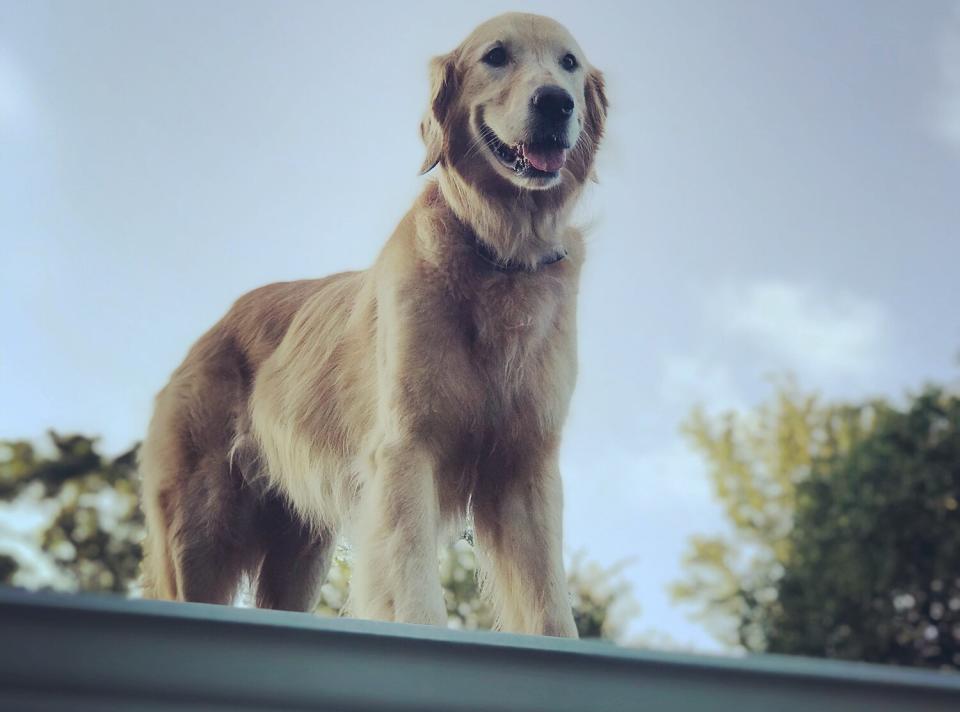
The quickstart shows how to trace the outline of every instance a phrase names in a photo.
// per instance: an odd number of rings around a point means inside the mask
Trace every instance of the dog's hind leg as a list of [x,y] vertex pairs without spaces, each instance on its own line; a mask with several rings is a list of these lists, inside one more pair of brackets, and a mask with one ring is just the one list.
[[255,568],[259,552],[254,539],[250,514],[231,497],[224,498],[215,491],[221,488],[209,486],[203,473],[197,472],[191,477],[192,485],[187,496],[182,496],[172,534],[174,545],[172,549],[177,578],[178,598],[185,601],[226,604],[232,603],[239,587],[242,576]]
[[197,602],[229,605],[233,602],[238,590],[244,570],[238,552],[232,550],[221,542],[204,540],[187,535],[188,541],[180,549],[179,558],[176,562],[179,594],[179,600],[190,602]]
[[163,424],[163,419],[155,417],[151,424],[151,429],[140,450],[139,457],[139,472],[141,484],[142,507],[145,521],[145,534],[142,546],[143,554],[141,577],[142,596],[148,599],[179,600],[176,570],[171,550],[170,531],[176,511],[171,505],[176,501],[171,491],[173,480],[174,469],[167,454],[169,444]]
[[142,597],[148,599],[177,600],[178,596],[175,569],[168,545],[168,521],[167,509],[164,505],[164,497],[160,495],[155,502],[151,502],[152,507],[144,506],[145,514],[148,523],[143,544],[144,553],[141,570]]
[[326,578],[333,556],[335,545],[335,533],[328,529],[312,529],[290,510],[287,504],[274,495],[266,495],[270,498],[264,505],[260,515],[264,558],[257,579],[256,601],[257,607],[306,612],[313,611],[319,603],[321,588]]

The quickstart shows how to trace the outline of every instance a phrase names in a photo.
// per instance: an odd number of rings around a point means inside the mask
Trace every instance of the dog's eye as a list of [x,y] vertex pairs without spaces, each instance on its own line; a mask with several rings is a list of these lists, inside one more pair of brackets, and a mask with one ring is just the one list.
[[506,50],[501,46],[497,46],[488,51],[481,60],[486,64],[492,67],[503,67],[507,62],[508,56]]
[[566,70],[571,72],[575,70],[579,65],[578,61],[574,55],[568,52],[561,60],[561,66]]

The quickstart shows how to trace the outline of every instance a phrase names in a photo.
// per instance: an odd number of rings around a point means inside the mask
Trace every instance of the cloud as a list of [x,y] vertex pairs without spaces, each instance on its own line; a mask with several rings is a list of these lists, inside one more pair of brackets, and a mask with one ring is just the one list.
[[663,361],[659,386],[659,395],[662,402],[673,410],[686,414],[693,405],[700,405],[714,411],[742,410],[746,405],[746,401],[729,366],[725,363],[696,355],[677,355]]
[[955,6],[938,47],[940,84],[934,124],[935,134],[960,150],[960,1]]
[[741,288],[728,289],[718,303],[720,327],[732,333],[744,337],[757,349],[777,359],[777,366],[785,366],[801,375],[817,380],[854,377],[872,374],[879,364],[885,349],[887,317],[880,305],[853,294],[832,290],[822,290],[781,281],[763,281]]

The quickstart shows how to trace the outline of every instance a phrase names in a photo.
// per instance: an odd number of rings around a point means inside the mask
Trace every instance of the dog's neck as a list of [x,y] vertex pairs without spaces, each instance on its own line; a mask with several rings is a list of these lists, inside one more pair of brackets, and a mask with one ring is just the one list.
[[480,255],[497,266],[529,272],[562,259],[568,249],[564,242],[573,205],[580,189],[570,180],[550,191],[530,191],[511,188],[491,196],[469,183],[454,171],[440,169],[438,185],[441,197],[467,232],[465,236],[478,242]]

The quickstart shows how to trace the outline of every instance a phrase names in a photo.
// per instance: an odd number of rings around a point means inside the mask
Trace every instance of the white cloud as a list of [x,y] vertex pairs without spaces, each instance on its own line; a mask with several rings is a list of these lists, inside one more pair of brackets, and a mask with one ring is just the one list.
[[659,387],[659,393],[661,401],[675,411],[685,415],[694,405],[700,405],[711,411],[742,410],[746,405],[746,401],[728,365],[719,361],[711,360],[695,355],[681,355],[665,359],[662,366]]
[[764,281],[741,288],[729,289],[718,302],[720,326],[735,334],[744,336],[758,349],[777,359],[774,369],[785,367],[811,379],[854,378],[874,373],[885,351],[887,318],[881,306],[864,298],[840,291],[822,290],[780,281]]
[[934,125],[935,132],[943,139],[960,150],[960,3],[956,3],[939,45],[940,85]]

